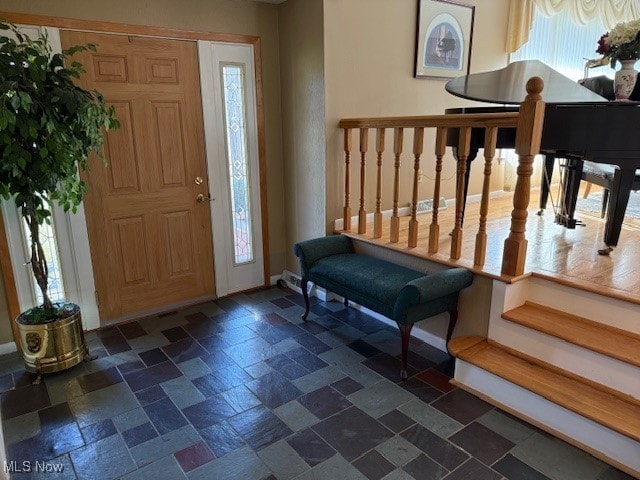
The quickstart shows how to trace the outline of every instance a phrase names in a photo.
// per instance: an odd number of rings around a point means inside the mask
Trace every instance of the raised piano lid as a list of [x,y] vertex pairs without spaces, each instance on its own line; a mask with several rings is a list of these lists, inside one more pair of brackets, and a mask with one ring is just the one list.
[[467,75],[450,80],[445,86],[446,91],[452,94],[463,98],[491,103],[516,105],[521,103],[526,95],[526,81],[533,76],[541,77],[545,83],[541,98],[547,103],[592,103],[607,102],[607,100],[559,73],[538,60],[526,60],[511,63],[505,68],[494,71]]

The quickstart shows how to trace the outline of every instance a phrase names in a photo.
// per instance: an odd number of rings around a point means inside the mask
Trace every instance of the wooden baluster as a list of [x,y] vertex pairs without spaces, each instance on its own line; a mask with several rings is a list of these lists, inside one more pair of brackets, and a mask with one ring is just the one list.
[[377,169],[377,178],[376,201],[376,209],[374,215],[374,238],[381,238],[382,234],[382,220],[381,205],[382,183],[382,156],[384,151],[385,137],[385,128],[378,128],[376,134]]
[[476,236],[475,252],[474,257],[474,265],[481,266],[485,265],[485,259],[487,240],[486,225],[489,201],[490,183],[490,179],[492,167],[492,161],[495,154],[497,138],[497,127],[487,127],[485,130],[484,155],[485,160],[484,169],[484,177],[480,210],[479,230]]
[[409,222],[409,230],[408,247],[417,247],[418,223],[416,216],[417,212],[418,192],[419,175],[420,165],[420,158],[423,151],[424,128],[414,128],[414,135],[413,151],[414,155],[414,168],[413,191],[411,213],[411,218]]
[[435,149],[436,161],[436,174],[434,187],[432,221],[429,231],[429,242],[428,253],[437,253],[439,248],[439,231],[438,218],[440,191],[441,182],[442,160],[446,150],[446,146],[447,128],[439,127],[436,134],[436,145]]
[[399,240],[399,222],[400,224],[398,213],[399,189],[399,178],[401,155],[403,148],[403,128],[394,128],[394,154],[395,158],[394,167],[394,184],[393,207],[393,211],[391,219],[390,236],[390,241],[396,244]]
[[451,250],[450,257],[453,259],[459,259],[461,255],[462,241],[462,222],[465,200],[464,190],[467,158],[470,152],[471,127],[459,128],[458,162],[457,165],[457,178],[456,207],[455,224],[452,233]]
[[541,98],[541,94],[544,84],[540,77],[533,77],[527,82],[526,89],[528,94],[525,100],[520,106],[516,138],[516,151],[519,157],[519,164],[517,170],[517,181],[514,193],[511,220],[511,228],[509,237],[505,240],[501,272],[506,275],[515,276],[523,274],[526,259],[527,241],[525,235],[525,230],[527,215],[527,210],[530,198],[530,178],[533,171],[533,164],[534,156],[539,152],[544,116],[545,105]]
[[361,157],[360,180],[360,204],[358,220],[358,234],[362,234],[366,233],[366,221],[365,198],[365,171],[366,155],[368,147],[368,128],[360,128],[360,153]]
[[345,163],[345,200],[343,212],[343,230],[348,232],[351,228],[351,219],[350,196],[350,164],[352,145],[352,130],[348,128],[344,128],[344,141]]

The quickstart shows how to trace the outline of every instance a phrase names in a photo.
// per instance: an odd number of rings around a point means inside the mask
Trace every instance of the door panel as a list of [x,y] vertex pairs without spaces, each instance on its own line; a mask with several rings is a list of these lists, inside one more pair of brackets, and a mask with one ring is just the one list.
[[171,212],[164,215],[164,227],[169,256],[166,260],[169,267],[168,277],[174,277],[191,273],[193,270],[193,265],[191,261],[193,257],[191,253],[193,240],[191,234],[192,230],[191,225],[191,215],[189,211]]
[[146,229],[144,224],[144,220],[142,216],[129,218],[117,219],[112,222],[117,231],[117,241],[116,248],[119,254],[118,258],[123,267],[122,272],[123,276],[122,280],[122,284],[129,286],[130,285],[143,283],[148,284],[150,279],[148,266],[150,262],[147,254],[145,233]]
[[130,102],[114,102],[113,105],[118,119],[120,123],[120,129],[109,133],[106,140],[105,151],[110,164],[109,173],[109,190],[111,194],[120,193],[131,193],[139,191],[138,157],[135,150],[135,146],[133,128],[132,107]]
[[213,215],[216,227],[213,233],[215,245],[215,263],[218,295],[222,296],[268,284],[269,279],[265,278],[260,191],[257,114],[253,49],[248,45],[227,44],[198,41],[201,70],[201,81],[204,103],[213,108],[205,108],[205,127],[212,186],[216,200],[213,204]]
[[128,81],[127,72],[127,59],[125,56],[115,55],[95,55],[94,53],[92,60],[93,67],[92,74],[93,72],[92,79],[95,82],[116,82],[125,83]]
[[[101,321],[121,318],[214,296],[213,253],[209,202],[196,202],[197,195],[209,193],[205,162],[197,48],[194,42],[128,36],[62,31],[63,47],[92,42],[98,44],[98,52],[84,52],[73,57],[85,66],[87,74],[80,80],[84,88],[98,89],[116,110],[122,128],[109,134],[104,149],[109,162],[106,169],[98,158],[92,158],[90,172],[83,174],[89,186],[85,204],[93,264],[100,303]],[[202,178],[202,183],[196,184],[196,177]]]

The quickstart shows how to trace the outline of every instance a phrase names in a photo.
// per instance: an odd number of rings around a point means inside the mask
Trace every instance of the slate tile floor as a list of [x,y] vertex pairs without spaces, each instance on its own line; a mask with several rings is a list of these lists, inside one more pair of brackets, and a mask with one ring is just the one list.
[[453,367],[450,357],[419,341],[413,340],[409,382],[399,382],[399,338],[397,330],[337,302],[314,301],[307,323],[300,320],[302,297],[286,289],[273,288],[248,295],[241,295],[87,334],[90,350],[100,358],[61,373],[48,375],[41,386],[31,386],[32,375],[25,373],[18,355],[0,357],[1,408],[7,457],[18,471],[25,461],[45,462],[49,468],[62,467],[63,472],[14,472],[11,478],[84,479],[250,479],[324,479],[545,480],[621,480],[631,478],[585,453],[518,420],[448,383]]

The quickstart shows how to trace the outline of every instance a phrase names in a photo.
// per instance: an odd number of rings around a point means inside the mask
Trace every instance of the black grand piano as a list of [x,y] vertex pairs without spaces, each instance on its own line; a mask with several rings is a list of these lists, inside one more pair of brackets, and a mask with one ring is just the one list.
[[[568,159],[560,211],[556,214],[556,222],[573,229],[576,224],[574,214],[581,174],[583,160],[614,165],[620,171],[611,190],[606,215],[606,223],[604,241],[606,247],[598,252],[606,255],[617,245],[631,189],[636,173],[636,169],[640,168],[640,103],[609,101],[557,72],[540,61],[531,60],[515,62],[500,70],[459,77],[448,82],[444,88],[451,94],[472,100],[501,104],[501,107],[479,107],[446,109],[445,113],[476,113],[515,110],[526,95],[525,87],[527,80],[533,76],[540,76],[544,82],[542,97],[546,104],[543,132],[541,142],[541,154],[545,155],[545,168],[543,174],[550,178],[555,158]],[[498,132],[498,148],[513,148],[515,143],[515,130],[503,129]],[[472,131],[470,163],[484,143],[484,130],[479,128]],[[541,196],[541,209],[545,208],[549,185],[543,180]],[[457,143],[457,131],[451,130],[446,144],[455,147]]]

